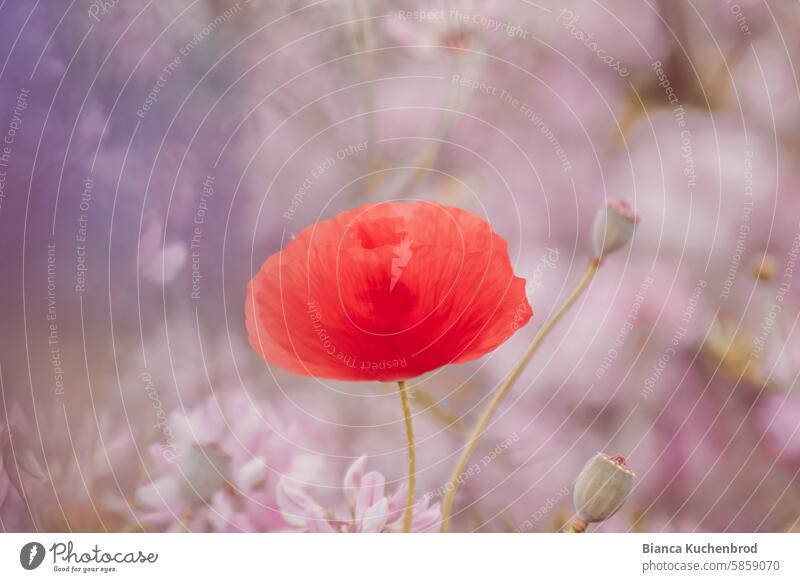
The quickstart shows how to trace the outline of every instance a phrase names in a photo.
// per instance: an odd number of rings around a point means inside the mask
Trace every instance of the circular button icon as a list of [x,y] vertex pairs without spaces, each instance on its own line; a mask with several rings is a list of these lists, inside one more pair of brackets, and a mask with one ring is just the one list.
[[23,546],[20,552],[20,562],[23,568],[27,570],[32,570],[40,566],[44,559],[45,555],[45,549],[43,545],[37,542],[29,542]]

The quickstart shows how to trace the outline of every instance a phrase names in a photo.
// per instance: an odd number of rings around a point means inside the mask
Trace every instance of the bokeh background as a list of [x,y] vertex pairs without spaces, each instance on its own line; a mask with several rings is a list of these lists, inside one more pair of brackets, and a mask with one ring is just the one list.
[[363,454],[393,490],[405,480],[405,442],[400,408],[392,385],[345,383],[296,376],[267,365],[248,347],[244,321],[244,287],[261,263],[307,225],[363,203],[414,197],[459,206],[484,217],[508,242],[513,267],[526,281],[534,319],[492,355],[413,379],[420,496],[438,502],[469,427],[549,313],[568,295],[591,256],[592,215],[609,199],[627,198],[642,219],[632,244],[609,258],[585,294],[544,346],[491,424],[457,499],[453,529],[461,531],[555,531],[570,517],[573,480],[596,450],[625,456],[638,478],[629,502],[599,531],[785,531],[797,528],[800,509],[800,392],[798,386],[800,290],[800,84],[797,64],[800,5],[794,0],[289,1],[249,0],[7,0],[0,3],[0,436],[0,531],[279,531],[296,527],[281,511],[276,484],[286,478],[328,507],[342,507],[342,475]]

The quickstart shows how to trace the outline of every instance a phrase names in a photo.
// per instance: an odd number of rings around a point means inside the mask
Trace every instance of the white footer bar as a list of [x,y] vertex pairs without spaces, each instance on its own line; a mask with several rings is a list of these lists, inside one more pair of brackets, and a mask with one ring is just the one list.
[[448,580],[467,581],[527,580],[672,580],[741,581],[800,580],[800,534],[398,534],[350,535],[266,534],[1,534],[0,539],[0,580],[11,580],[166,580],[169,575],[178,580],[219,580],[234,582],[250,580],[375,582]]

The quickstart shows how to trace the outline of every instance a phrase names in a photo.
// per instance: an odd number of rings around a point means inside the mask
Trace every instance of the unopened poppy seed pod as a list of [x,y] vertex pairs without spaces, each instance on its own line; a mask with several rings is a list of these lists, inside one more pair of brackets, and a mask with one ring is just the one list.
[[576,481],[573,499],[577,518],[586,524],[604,521],[611,517],[622,505],[631,491],[635,475],[626,465],[624,457],[620,456],[609,456],[602,453],[598,453],[585,464]]
[[610,202],[600,209],[595,216],[592,229],[593,244],[596,257],[601,258],[627,244],[632,238],[639,217],[633,211],[628,202],[620,200]]

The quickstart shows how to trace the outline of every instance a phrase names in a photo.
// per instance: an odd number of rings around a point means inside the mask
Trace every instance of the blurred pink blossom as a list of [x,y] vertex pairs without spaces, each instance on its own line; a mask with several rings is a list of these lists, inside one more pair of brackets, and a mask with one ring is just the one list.
[[[339,532],[362,533],[400,532],[408,493],[407,484],[402,484],[393,494],[386,494],[386,478],[377,471],[365,472],[367,459],[366,455],[356,460],[347,471],[343,481],[343,490],[347,510],[326,510],[311,496],[293,482],[285,478],[278,484],[278,503],[285,521],[301,531],[329,533]],[[440,503],[430,504],[428,498],[423,498],[414,505],[410,532],[436,532],[441,524]]]
[[169,424],[174,438],[174,448],[166,449],[161,445],[151,446],[152,467],[151,481],[138,489],[137,498],[143,509],[142,519],[144,523],[175,530],[202,531],[267,531],[282,528],[283,521],[275,503],[275,485],[282,474],[291,474],[298,478],[313,478],[314,472],[304,455],[297,450],[290,439],[295,429],[286,430],[271,408],[263,402],[253,402],[242,392],[222,392],[212,396],[186,412],[171,413]]

